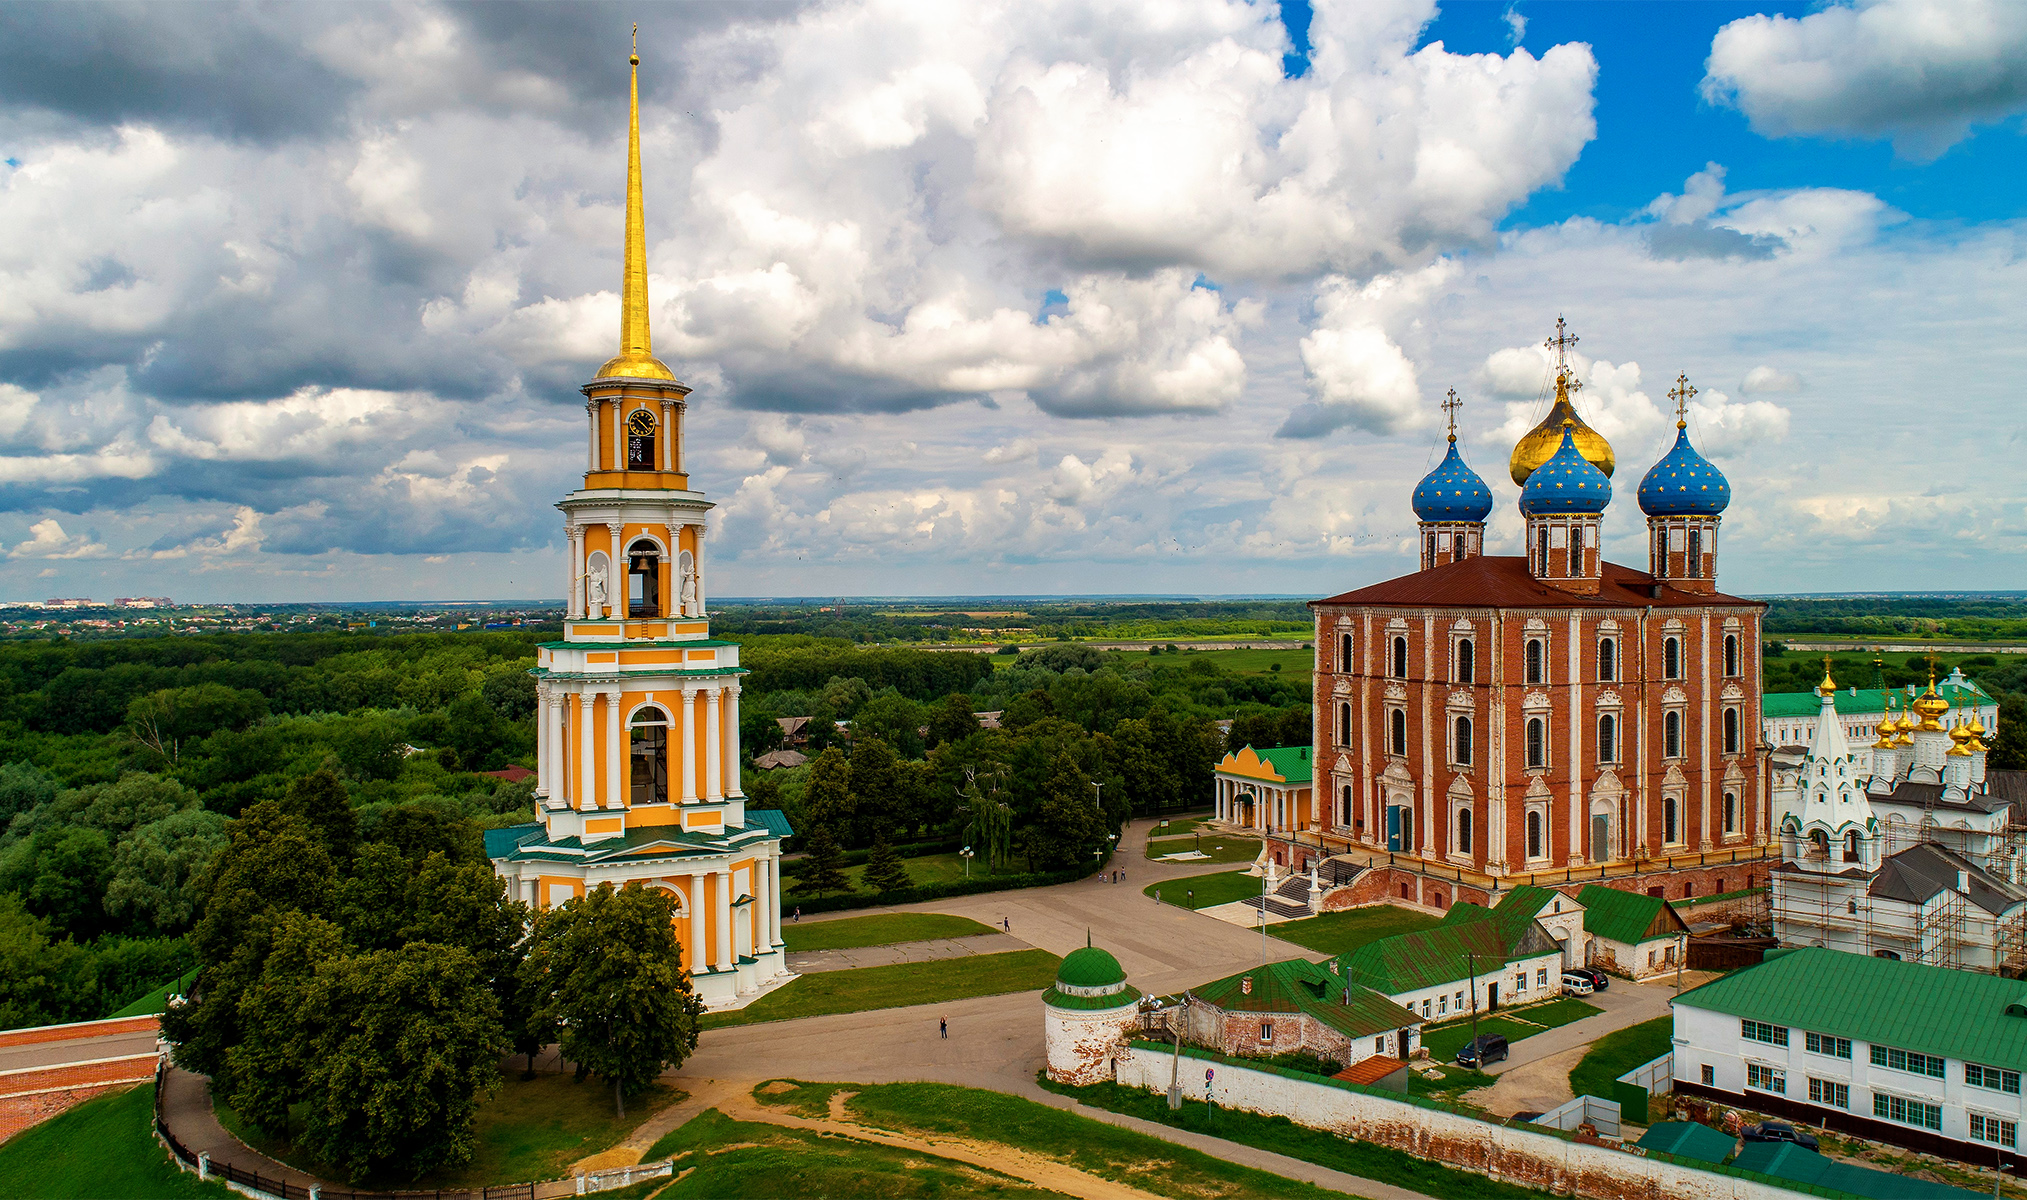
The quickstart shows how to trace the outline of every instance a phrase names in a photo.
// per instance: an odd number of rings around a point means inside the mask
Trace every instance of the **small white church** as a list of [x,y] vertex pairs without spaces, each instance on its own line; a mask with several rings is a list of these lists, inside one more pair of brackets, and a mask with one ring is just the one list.
[[1806,753],[1775,753],[1772,806],[1783,859],[1771,873],[1772,932],[1785,945],[1822,947],[1932,965],[2017,975],[2027,971],[2027,890],[2020,837],[2011,833],[2010,808],[2027,772],[1987,770],[1986,729],[1975,710],[1948,723],[1951,706],[1934,685],[1910,701],[1900,718],[1888,711],[1871,746],[1853,748],[1834,710],[1836,686],[1827,674],[1817,690],[1822,705]]

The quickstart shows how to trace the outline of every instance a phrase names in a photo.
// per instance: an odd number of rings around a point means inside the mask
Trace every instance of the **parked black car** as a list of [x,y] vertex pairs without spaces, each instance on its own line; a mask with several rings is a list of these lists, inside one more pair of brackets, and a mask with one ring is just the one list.
[[1812,1151],[1819,1150],[1819,1140],[1813,1135],[1799,1131],[1788,1123],[1776,1121],[1766,1121],[1746,1125],[1741,1131],[1741,1136],[1748,1142],[1787,1142]]
[[1505,1060],[1508,1056],[1508,1040],[1502,1035],[1479,1035],[1467,1043],[1457,1052],[1456,1061],[1461,1066],[1481,1067],[1487,1064]]
[[1609,989],[1609,976],[1603,971],[1588,967],[1572,967],[1564,970],[1562,974],[1582,976],[1589,981],[1594,991],[1601,991]]

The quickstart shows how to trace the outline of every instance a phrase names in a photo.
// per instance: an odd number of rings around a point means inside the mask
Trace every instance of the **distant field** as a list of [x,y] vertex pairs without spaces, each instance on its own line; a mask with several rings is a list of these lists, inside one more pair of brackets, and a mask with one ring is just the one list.
[[[1108,661],[1116,660],[1122,663],[1143,661],[1151,657],[1156,659],[1158,665],[1170,665],[1206,657],[1226,670],[1238,673],[1270,673],[1277,662],[1284,676],[1307,678],[1313,671],[1314,650],[1241,649],[1189,651],[1173,654],[1150,655],[1147,651],[1103,650]],[[1272,640],[1292,640],[1278,637]],[[1178,641],[1180,647],[1188,644]]]

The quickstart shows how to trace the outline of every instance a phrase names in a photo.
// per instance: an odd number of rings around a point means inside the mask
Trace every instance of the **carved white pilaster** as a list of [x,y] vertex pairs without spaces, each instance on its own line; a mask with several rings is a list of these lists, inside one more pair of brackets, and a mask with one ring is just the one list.
[[722,743],[721,720],[722,692],[713,689],[704,693],[705,713],[705,796],[707,800],[716,801],[723,799],[725,793],[722,778]]
[[740,771],[739,736],[739,689],[736,684],[725,688],[722,694],[724,708],[722,760],[726,779],[725,794],[729,797],[743,797],[743,782]]
[[623,417],[623,397],[616,397],[611,401],[613,433],[612,444],[613,455],[611,468],[615,471],[623,471],[627,466],[625,432]]
[[685,965],[693,976],[703,974],[706,968],[703,962],[706,906],[705,897],[705,874],[702,870],[692,871],[690,878],[689,904],[690,912],[690,937]]
[[695,763],[695,707],[698,693],[694,689],[686,688],[682,691],[681,714],[681,745],[672,759],[678,770],[681,778],[681,800],[685,803],[694,802],[697,798]]
[[587,473],[598,470],[598,440],[597,436],[598,414],[598,404],[588,399],[585,406],[588,418]]
[[604,801],[605,808],[625,808],[627,782],[624,718],[621,708],[621,693],[616,687],[603,692],[606,699],[607,762],[608,770]]
[[620,521],[609,521],[605,523],[609,532],[608,573],[608,595],[612,617],[623,619],[626,615],[627,596],[625,586],[625,567],[623,539],[624,523]]
[[551,687],[543,702],[543,721],[547,734],[546,751],[537,758],[542,770],[542,794],[546,797],[561,797],[565,788],[564,779],[567,763],[567,748],[563,742],[565,697]]
[[663,470],[674,470],[674,440],[672,418],[673,403],[665,398],[661,401],[660,450],[660,462]]
[[578,719],[575,723],[575,734],[579,755],[579,779],[575,794],[571,795],[572,806],[582,811],[596,806],[595,786],[598,744],[595,722],[597,696],[594,691],[577,692]]
[[732,874],[729,864],[718,867],[715,873],[714,903],[717,950],[714,967],[723,970],[731,970],[736,966],[732,949]]
[[584,615],[584,590],[582,586],[582,565],[584,561],[584,536],[583,527],[570,520],[566,520],[566,536],[569,548],[567,569],[568,581],[566,592],[566,615],[568,619],[581,619]]

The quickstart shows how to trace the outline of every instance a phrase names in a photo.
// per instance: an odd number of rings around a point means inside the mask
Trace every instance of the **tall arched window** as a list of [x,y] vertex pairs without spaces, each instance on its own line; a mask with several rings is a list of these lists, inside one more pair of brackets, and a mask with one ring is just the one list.
[[1352,713],[1351,706],[1347,703],[1340,703],[1338,707],[1338,745],[1347,747],[1351,744],[1352,736]]
[[630,720],[629,803],[636,805],[668,802],[668,715],[664,710],[651,705],[639,709]]
[[1682,663],[1681,644],[1679,638],[1669,637],[1663,640],[1664,677],[1668,679],[1679,679],[1681,675]]
[[1405,636],[1396,636],[1392,642],[1392,673],[1394,677],[1404,679],[1408,677],[1408,642]]
[[1602,763],[1613,763],[1618,761],[1617,717],[1608,713],[1601,714],[1598,720],[1598,760]]
[[1432,566],[1437,564],[1436,551],[1436,535],[1432,532],[1426,535],[1425,556],[1427,562]]
[[1687,553],[1686,557],[1687,575],[1693,579],[1702,575],[1702,540],[1700,531],[1692,529],[1687,533]]
[[1472,812],[1468,809],[1461,809],[1456,812],[1457,851],[1468,855],[1472,850]]
[[1729,676],[1737,676],[1741,673],[1741,669],[1738,636],[1731,634],[1727,634],[1724,639],[1724,675]]
[[1860,862],[1859,835],[1855,829],[1847,833],[1844,857],[1845,862]]
[[1664,843],[1673,845],[1679,842],[1678,815],[1678,799],[1672,795],[1664,797]]
[[1547,754],[1545,721],[1541,718],[1530,718],[1526,725],[1526,766],[1531,767],[1545,767]]
[[1738,753],[1740,742],[1740,724],[1739,711],[1735,708],[1727,707],[1724,711],[1723,725],[1724,749],[1725,753]]
[[1726,791],[1723,798],[1723,810],[1724,832],[1728,834],[1734,833],[1738,830],[1737,819],[1737,798],[1734,793]]
[[1544,682],[1543,674],[1544,662],[1544,643],[1539,639],[1530,639],[1525,643],[1524,656],[1525,683],[1538,684]]
[[1664,758],[1681,758],[1682,717],[1679,712],[1671,711],[1664,714]]
[[1475,646],[1471,639],[1459,639],[1456,645],[1456,681],[1462,683],[1473,683],[1475,675]]
[[1461,765],[1470,765],[1472,761],[1472,725],[1471,718],[1467,716],[1458,716],[1454,723],[1454,761]]
[[1617,669],[1616,639],[1608,637],[1600,640],[1598,654],[1599,680],[1606,682],[1616,681]]
[[1341,805],[1338,816],[1337,825],[1341,828],[1352,825],[1353,791],[1352,785],[1343,785],[1341,797]]
[[1407,752],[1407,724],[1404,710],[1394,708],[1390,713],[1390,745],[1394,754],[1404,756]]
[[1528,811],[1526,818],[1526,854],[1529,859],[1538,859],[1543,857],[1542,818],[1538,811]]
[[[652,540],[643,538],[635,541],[629,548],[627,565],[629,593],[628,600],[629,615],[635,617],[661,617],[660,550]],[[645,410],[639,410],[636,415],[641,415]]]
[[1354,671],[1352,634],[1347,633],[1340,634],[1338,669],[1340,673],[1349,673]]

